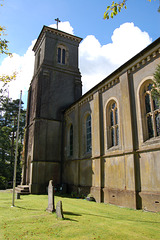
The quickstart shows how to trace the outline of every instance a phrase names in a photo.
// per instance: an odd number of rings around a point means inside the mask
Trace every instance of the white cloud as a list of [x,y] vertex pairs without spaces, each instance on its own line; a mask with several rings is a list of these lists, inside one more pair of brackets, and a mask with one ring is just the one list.
[[12,57],[8,57],[4,59],[0,67],[0,75],[5,74],[11,75],[13,72],[17,72],[17,76],[15,81],[11,81],[9,84],[9,97],[10,97],[14,99],[19,98],[20,92],[21,89],[22,91],[23,101],[26,102],[27,100],[27,92],[33,75],[34,63],[34,53],[32,50],[36,40],[34,40],[26,52],[23,56],[18,55],[18,54],[15,53],[14,52]]
[[111,38],[112,42],[108,44],[102,46],[99,42],[95,37],[91,35],[86,37],[80,45],[80,68],[82,76],[83,88],[83,94],[90,89],[95,85],[102,80],[114,70],[124,63],[148,45],[152,41],[147,32],[143,32],[132,23],[123,23],[119,28],[115,29]]
[[[13,53],[13,57],[7,57],[5,58],[0,66],[0,76],[4,74],[10,75],[14,72],[16,71],[18,73],[17,76],[16,80],[11,82],[9,85],[9,97],[14,99],[19,98],[20,94],[20,90],[22,90],[22,99],[26,106],[27,100],[27,95],[29,87],[31,81],[33,76],[34,64],[34,53],[32,50],[36,40],[34,40],[27,50],[25,54],[21,56],[15,53]],[[69,22],[60,22],[59,25],[59,30],[60,30],[73,34],[73,29],[70,24]],[[53,24],[49,26],[55,28],[56,28],[56,24]]]
[[[74,34],[73,29],[69,22],[67,20],[66,22],[62,22],[58,23],[58,30],[60,30],[68,33],[73,35]],[[52,24],[48,27],[51,27],[57,29],[57,25],[56,24]]]
[[112,39],[112,43],[104,46],[102,51],[107,51],[113,64],[121,64],[125,62],[136,54],[149,44],[150,44],[152,40],[149,36],[147,32],[142,32],[138,27],[134,26],[134,23],[125,23],[118,28],[114,30],[113,34],[111,38]]
[[[151,40],[148,33],[142,31],[132,23],[123,23],[119,28],[115,29],[111,38],[112,42],[102,46],[96,37],[92,35],[87,36],[80,45],[79,51],[80,65],[80,69],[82,76],[83,90],[83,94],[95,85],[102,80],[114,70],[151,43]],[[34,44],[36,40],[34,40],[31,45],[23,56],[14,53],[12,58],[8,57],[4,59],[0,67],[0,75],[5,74],[10,74],[14,71],[18,71],[17,80],[10,83],[10,87],[9,91],[10,97],[15,98],[19,97],[20,90],[22,90],[24,96],[23,101],[27,101],[26,94],[31,80],[33,75],[34,61],[34,53],[32,50]],[[59,22],[59,29],[68,33],[73,34],[73,29],[69,22]],[[56,23],[49,26],[56,28]]]

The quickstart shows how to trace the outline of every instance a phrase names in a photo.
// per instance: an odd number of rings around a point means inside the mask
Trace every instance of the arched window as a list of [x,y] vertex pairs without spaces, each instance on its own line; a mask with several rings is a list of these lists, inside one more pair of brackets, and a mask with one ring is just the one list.
[[61,63],[61,48],[58,48],[58,63]]
[[108,103],[107,112],[107,116],[106,114],[107,120],[107,126],[108,124],[107,129],[108,129],[107,134],[108,144],[108,148],[119,145],[119,129],[118,116],[118,112],[117,103],[114,101],[110,101],[109,105]]
[[148,139],[152,138],[153,137],[160,136],[160,107],[158,101],[159,100],[154,100],[151,93],[152,89],[152,83],[149,83],[144,86],[144,96],[143,100],[145,105],[145,118],[147,129],[148,135]]
[[64,48],[62,51],[62,64],[65,64],[65,60],[66,50]]
[[58,48],[58,63],[62,64],[66,64],[66,50],[64,46],[60,45]]
[[71,124],[69,131],[69,155],[72,156],[73,156],[73,125]]
[[86,152],[91,152],[92,146],[92,141],[91,126],[91,115],[88,115],[87,119],[86,117]]

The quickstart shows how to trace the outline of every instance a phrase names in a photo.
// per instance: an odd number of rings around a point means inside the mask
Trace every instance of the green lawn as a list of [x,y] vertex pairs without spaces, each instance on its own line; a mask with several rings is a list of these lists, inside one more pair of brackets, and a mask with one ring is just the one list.
[[64,240],[73,239],[113,239],[132,240],[136,239],[140,240],[147,239],[160,239],[160,213],[155,213],[131,210],[131,209],[122,208],[115,206],[101,203],[101,204],[80,199],[55,197],[55,203],[62,199],[62,202],[65,220],[57,220],[55,213],[49,213],[45,211],[48,204],[48,199],[47,195],[35,195],[21,196],[21,200],[15,200],[15,207],[11,207],[12,201],[12,193],[0,192],[0,239],[18,239],[16,240],[25,239],[40,239],[66,239]]

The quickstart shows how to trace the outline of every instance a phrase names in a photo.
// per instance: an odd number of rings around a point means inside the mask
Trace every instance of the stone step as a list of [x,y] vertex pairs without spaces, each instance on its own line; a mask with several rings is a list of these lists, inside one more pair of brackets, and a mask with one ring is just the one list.
[[23,192],[17,191],[15,190],[16,193],[20,193],[20,195],[29,195],[31,193],[29,192]]
[[18,192],[22,195],[26,195],[30,194],[29,190],[29,186],[27,185],[19,185],[15,188],[15,192]]
[[29,186],[27,185],[18,185],[17,188],[29,191]]
[[15,187],[16,191],[21,192],[29,192],[29,189],[25,189],[17,187],[16,188]]
[[[22,192],[18,190],[15,188],[15,193],[20,193],[20,195],[29,195],[31,193],[29,192]],[[13,192],[13,189],[9,190],[12,192]]]

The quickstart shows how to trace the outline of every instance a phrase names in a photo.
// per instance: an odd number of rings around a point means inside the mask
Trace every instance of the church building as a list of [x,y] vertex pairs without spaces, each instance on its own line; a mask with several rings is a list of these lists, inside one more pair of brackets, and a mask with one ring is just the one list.
[[44,26],[34,46],[35,58],[34,74],[28,93],[28,99],[22,178],[22,185],[29,185],[30,193],[36,194],[45,193],[49,180],[53,180],[55,186],[66,184],[68,193],[75,192],[86,195],[91,193],[97,202],[103,202],[136,209],[143,209],[151,211],[160,211],[160,105],[152,98],[151,91],[154,77],[153,76],[158,64],[160,64],[160,37],[155,41],[108,76],[102,81],[82,96],[82,88],[81,75],[78,66],[78,48],[82,39],[59,30]]

